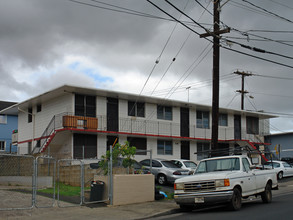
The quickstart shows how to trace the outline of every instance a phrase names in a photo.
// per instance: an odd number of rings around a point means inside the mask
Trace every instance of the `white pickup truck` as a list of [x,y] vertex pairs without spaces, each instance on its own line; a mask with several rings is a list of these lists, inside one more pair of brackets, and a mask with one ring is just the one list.
[[201,160],[194,175],[177,179],[174,184],[174,198],[177,204],[179,204],[181,209],[188,210],[195,208],[195,206],[199,204],[203,205],[207,204],[224,203],[228,203],[231,210],[240,210],[242,203],[242,198],[247,198],[254,195],[256,196],[260,195],[264,203],[270,203],[272,200],[272,196],[271,189],[278,189],[278,185],[276,172],[273,170],[263,170],[255,169],[250,160],[247,156],[238,155],[236,156],[217,157]]

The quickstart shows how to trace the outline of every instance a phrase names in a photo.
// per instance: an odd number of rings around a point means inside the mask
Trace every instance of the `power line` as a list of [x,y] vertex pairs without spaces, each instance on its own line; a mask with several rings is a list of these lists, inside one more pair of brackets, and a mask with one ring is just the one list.
[[[262,41],[262,42],[266,41],[270,41],[284,44],[287,43],[293,42],[293,40],[277,40],[261,39],[254,38],[242,37],[234,37],[226,36],[223,38],[221,39],[235,39],[239,40],[252,41]],[[293,48],[293,45],[289,44],[285,44],[288,46],[292,46]]]
[[252,94],[264,95],[268,96],[272,96],[286,98],[293,98],[293,96],[289,96],[274,94],[265,93],[255,92],[249,92]]
[[229,48],[222,46],[221,47],[226,49],[227,50],[228,50],[244,55],[248,56],[261,60],[276,64],[282,66],[290,68],[293,68],[293,66],[292,66],[285,64],[275,61],[264,58],[249,54],[239,51]]
[[247,3],[255,7],[268,13],[269,14],[270,14],[276,17],[291,23],[293,23],[293,21],[290,20],[277,14],[267,10],[259,6],[255,5],[255,4],[250,2],[246,0],[242,0],[242,1]]
[[273,33],[293,33],[293,31],[287,31],[273,30],[248,30],[245,32],[258,32]]
[[[172,65],[175,61],[177,57],[183,48],[189,38],[191,34],[191,31],[185,40],[182,44],[180,48],[172,60],[172,61],[169,65],[165,72],[162,76],[160,80],[159,80],[157,84],[153,90],[153,92],[150,94],[152,95],[155,90],[162,80],[171,67]],[[168,43],[175,30],[178,24],[177,22],[174,27],[170,36],[169,35]],[[185,10],[188,4],[188,2],[187,2],[184,8],[184,10]],[[179,19],[180,19],[182,15],[180,15]]]
[[283,6],[283,7],[293,9],[293,8],[287,5],[283,4],[279,2],[277,2],[273,0],[268,0],[276,4]]
[[288,80],[293,80],[293,78],[287,77],[272,76],[258,74],[254,74],[252,75],[261,77],[270,78],[279,79]]
[[265,53],[278,56],[289,59],[293,59],[293,57],[288,56],[284,55],[269,51],[264,50],[264,49],[253,47],[243,44],[233,41],[229,40],[226,40],[229,45],[231,44],[229,43],[234,43],[241,46],[242,47],[256,52]]
[[249,39],[250,41],[249,35],[252,36],[257,37],[270,41],[278,43],[285,45],[290,46],[292,47],[293,45],[291,44],[289,44],[283,41],[271,39],[272,38],[264,37],[259,35],[248,33],[250,34],[246,33],[249,31],[244,32],[234,28],[231,28],[232,31],[234,31],[238,32],[242,35],[246,36],[248,41]]
[[[279,65],[284,66],[289,68],[293,68],[293,66],[292,66],[275,61],[264,58],[249,54],[239,51],[220,45],[223,48],[227,50],[228,50],[244,55],[248,56],[265,61],[273,63]],[[175,18],[171,15],[149,0],[146,0],[153,5],[158,9],[172,18],[181,24],[195,33],[199,35],[201,35],[200,34],[187,26],[177,19]],[[189,16],[182,12],[185,15],[193,21],[198,25],[198,23],[191,18]],[[212,41],[206,38],[205,39],[211,42]],[[207,29],[203,27],[205,30]],[[181,11],[180,9],[177,10]],[[169,2],[166,0],[165,0],[165,1]],[[214,35],[213,33],[212,35]]]

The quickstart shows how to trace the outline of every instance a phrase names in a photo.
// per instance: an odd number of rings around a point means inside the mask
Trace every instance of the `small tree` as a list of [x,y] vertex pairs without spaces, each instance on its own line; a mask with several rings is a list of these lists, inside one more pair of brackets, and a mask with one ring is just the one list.
[[[128,141],[126,141],[124,145],[122,145],[119,143],[116,144],[112,149],[112,159],[113,165],[117,164],[118,162],[118,158],[123,158],[122,162],[122,166],[129,169],[130,168],[133,166],[134,161],[133,159],[136,152],[136,147],[132,146],[130,146]],[[102,160],[99,164],[104,171],[105,176],[108,172],[108,163],[110,160],[110,155],[111,157],[110,150],[108,150],[105,155],[102,155]]]

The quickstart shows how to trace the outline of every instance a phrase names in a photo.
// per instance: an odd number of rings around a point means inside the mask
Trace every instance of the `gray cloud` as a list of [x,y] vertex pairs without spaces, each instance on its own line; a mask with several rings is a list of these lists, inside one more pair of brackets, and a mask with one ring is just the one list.
[[[97,82],[92,78],[66,66],[61,66],[68,57],[82,57],[98,67],[101,76],[106,77],[108,73],[102,71],[106,69],[111,70],[111,77],[120,76],[129,72],[137,72],[138,77],[146,79],[154,65],[174,27],[174,22],[158,19],[142,17],[112,11],[64,0],[2,0],[0,4],[0,78],[0,100],[20,101],[31,96],[65,83],[79,85],[99,86],[103,88],[112,88],[107,84]],[[234,2],[229,2],[221,10],[221,20],[225,24],[243,32],[232,31],[228,34],[224,34],[223,38],[228,37],[245,38],[241,39],[227,38],[249,46],[260,48],[277,53],[293,56],[291,46],[285,45],[270,41],[253,41],[257,37],[250,35],[248,39],[244,34],[247,30],[292,30],[292,23],[262,11],[242,2],[238,4]],[[151,78],[152,82],[147,84],[145,91],[151,91],[176,55],[176,59],[163,79],[165,85],[173,86],[182,75],[196,59],[201,60],[200,56],[208,41],[192,33],[183,48],[183,43],[189,33],[187,29],[178,24]],[[292,113],[293,104],[290,97],[292,93],[292,81],[252,76],[246,78],[246,88],[255,97],[251,101],[254,106],[246,99],[246,105],[248,109],[275,112]],[[229,51],[221,48],[220,71],[222,76],[230,74],[237,69],[263,75],[286,77],[293,77],[291,68],[278,65]],[[211,80],[212,74],[212,53],[209,53],[198,66],[182,84],[181,92],[175,93],[171,98],[186,100],[181,94],[187,95],[183,85],[193,84],[190,93],[192,101],[211,104],[211,87],[202,82]],[[232,80],[221,82],[220,99],[222,107],[228,106],[239,109],[240,105],[240,96],[233,99],[236,90],[240,89],[240,77]],[[182,9],[187,4],[186,12],[210,30],[212,22],[212,16],[206,12],[202,14],[203,10],[195,1],[173,1]],[[111,0],[103,2],[167,18],[164,14],[145,1],[130,0],[126,1]],[[293,20],[292,13],[292,2],[288,0],[282,2],[287,8],[271,1],[261,2],[254,0],[250,1],[286,18]],[[231,48],[246,53],[290,65],[292,60],[278,56],[253,52],[233,43]],[[291,41],[293,33],[247,32],[278,40]],[[179,18],[179,13],[163,1],[154,0],[154,2],[174,16]],[[78,0],[81,2],[98,6],[109,7],[90,0]],[[138,80],[132,79],[138,94],[144,83],[140,81],[141,86],[136,85]],[[205,6],[212,12],[212,5],[207,1],[199,1]],[[205,32],[202,28],[192,27],[199,33]],[[166,89],[160,84],[158,90]],[[188,21],[186,17],[182,16],[181,20]],[[119,85],[119,89],[123,90],[123,84]],[[286,128],[291,129],[290,122]],[[201,84],[194,84],[200,80]],[[114,86],[120,82],[113,82]]]

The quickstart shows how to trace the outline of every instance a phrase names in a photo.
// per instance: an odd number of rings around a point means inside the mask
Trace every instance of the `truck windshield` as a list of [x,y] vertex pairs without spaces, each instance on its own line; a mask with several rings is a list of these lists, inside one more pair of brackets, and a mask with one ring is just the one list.
[[227,158],[225,159],[220,159],[201,161],[199,164],[195,173],[203,173],[210,172],[225,171],[240,170],[240,167],[239,158]]

